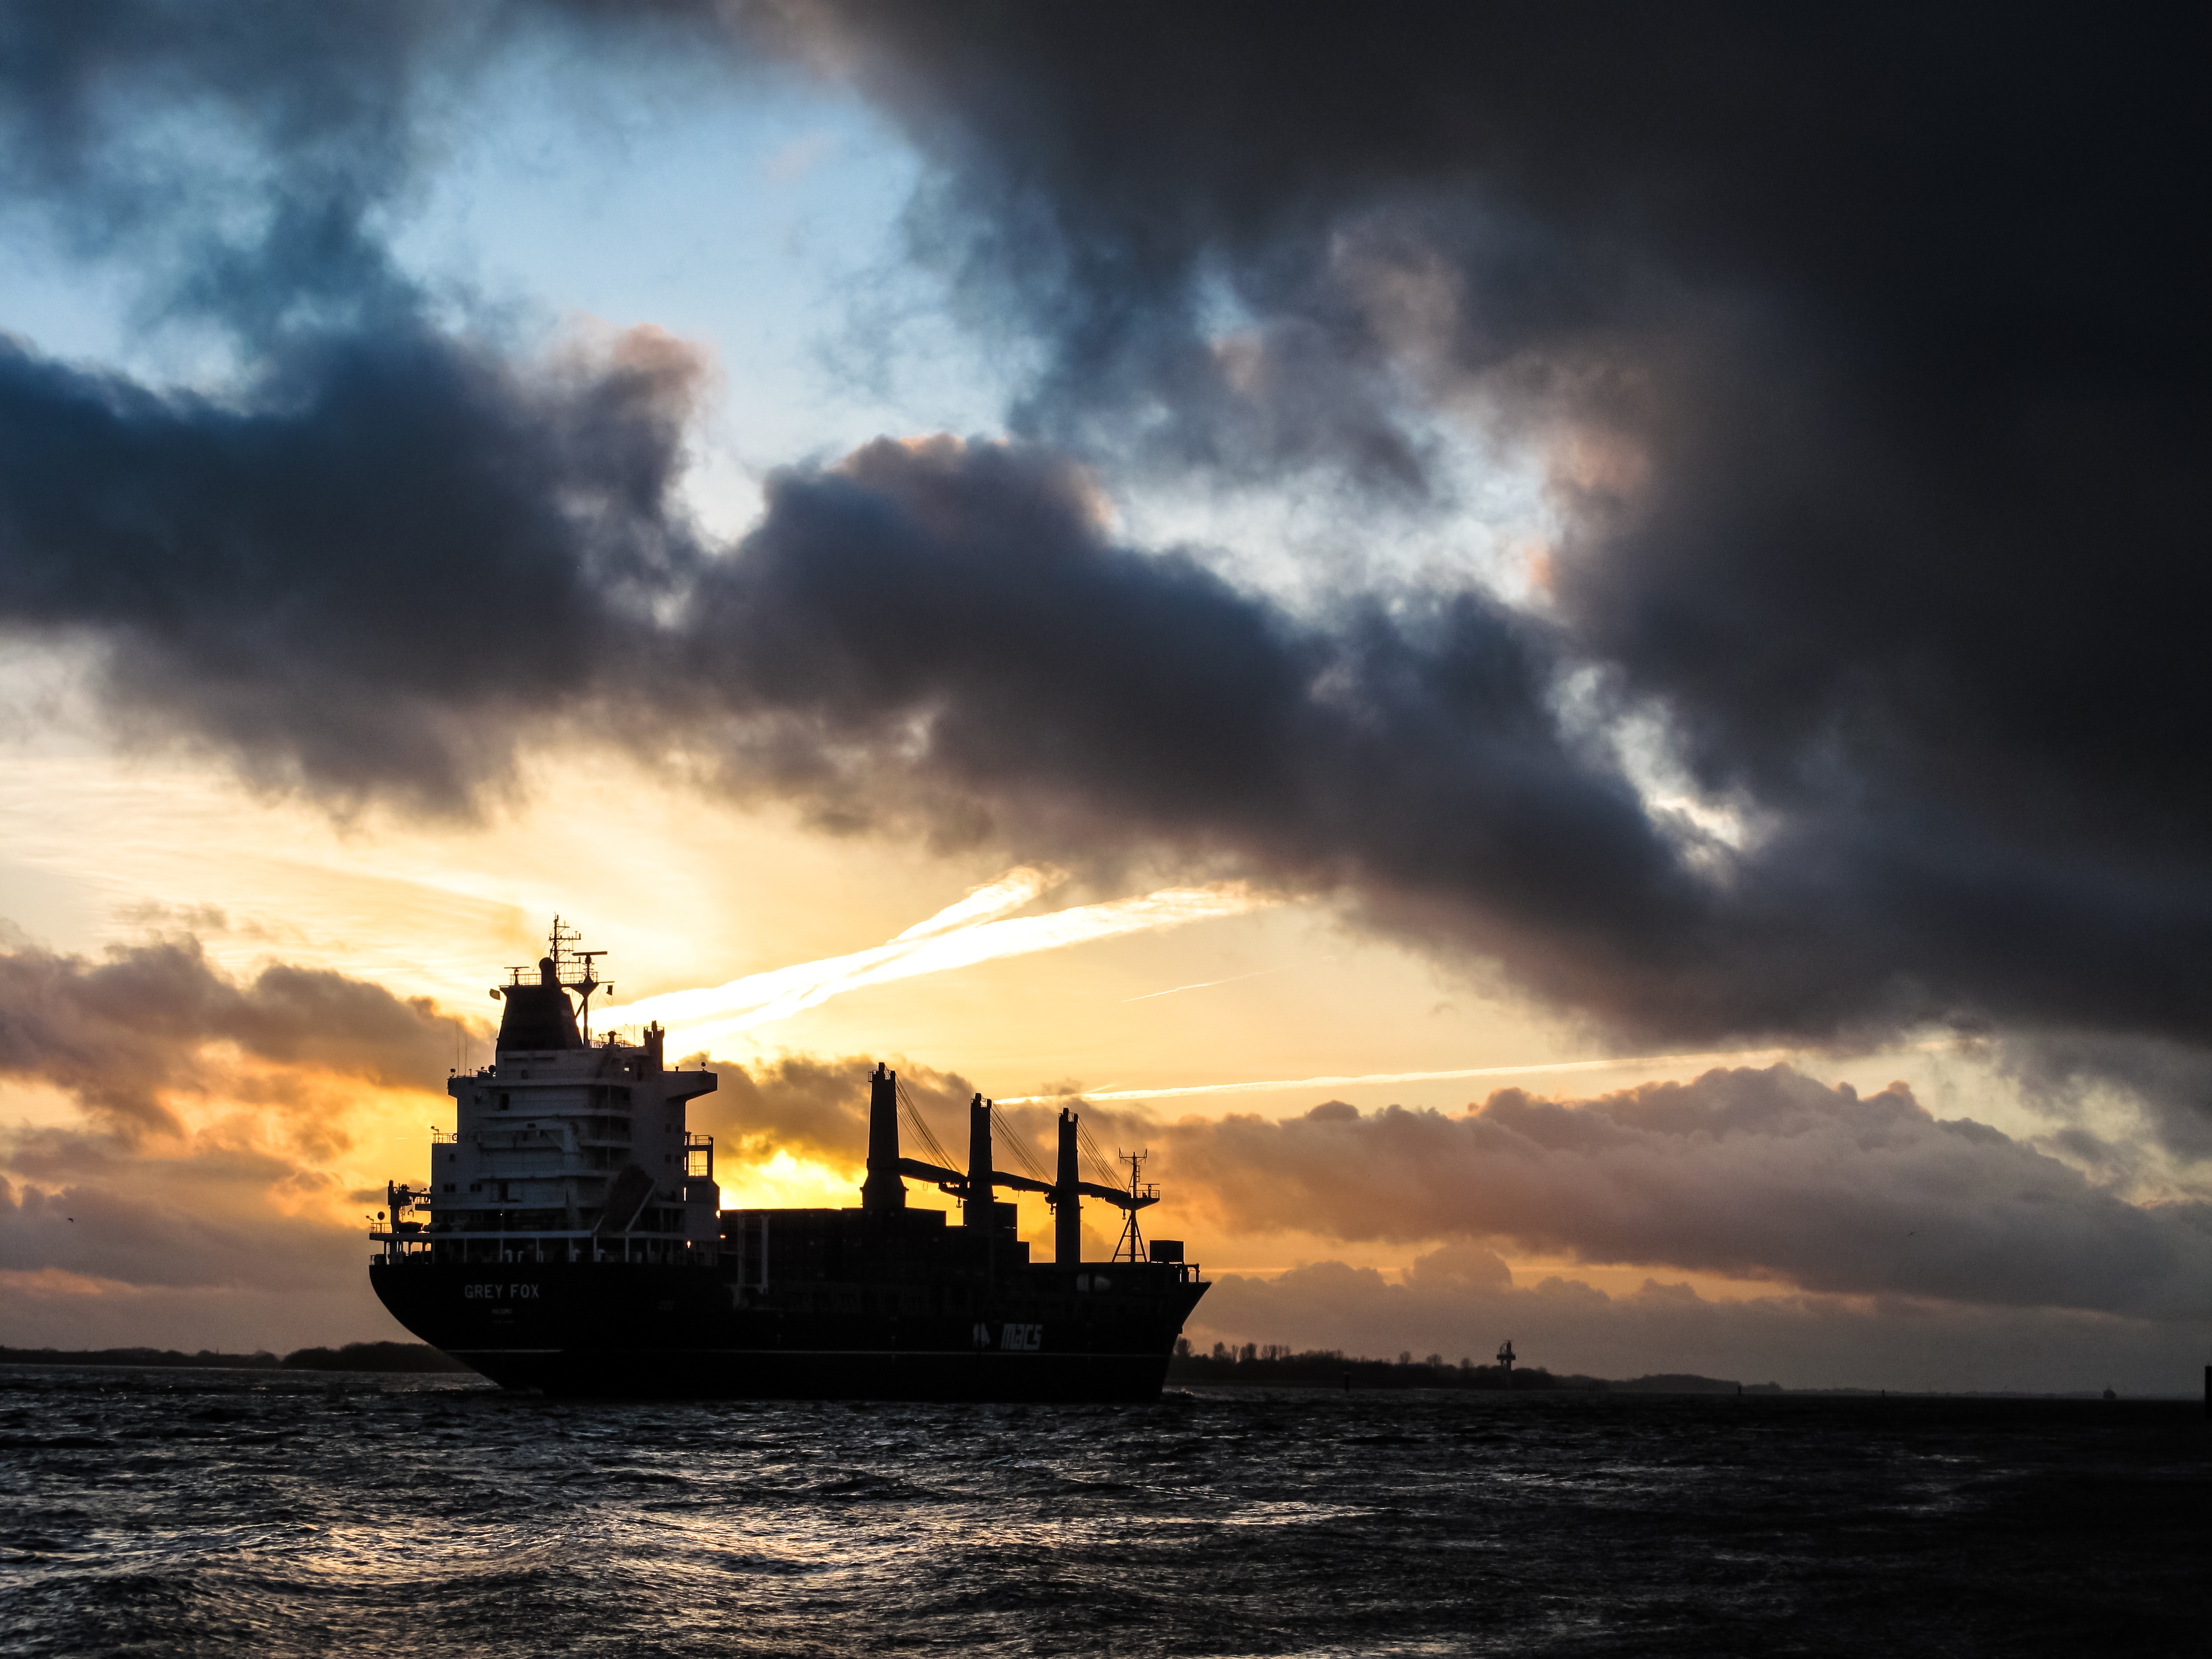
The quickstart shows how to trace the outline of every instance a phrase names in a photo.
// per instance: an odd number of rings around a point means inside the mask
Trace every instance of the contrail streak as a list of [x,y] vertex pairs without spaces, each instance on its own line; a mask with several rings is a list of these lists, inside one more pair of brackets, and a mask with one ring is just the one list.
[[1277,967],[1214,981],[1198,982],[1169,988],[1121,1000],[1125,1004],[1176,994],[1184,992],[1212,988],[1281,972],[1309,964],[1300,963],[1281,965]]
[[893,943],[928,938],[1005,918],[1066,881],[1066,872],[1054,866],[1024,866],[1008,871],[993,881],[973,889],[965,897],[897,935]]
[[1458,1079],[1484,1077],[1598,1071],[1623,1067],[1781,1058],[1800,1051],[1790,1048],[1747,1051],[1615,1058],[1363,1075],[1325,1075],[1298,1079],[1024,1097],[999,1097],[1000,1104],[1042,1103],[1070,1097],[1096,1101],[1150,1100],[1181,1097]]
[[794,1015],[844,993],[877,984],[967,967],[998,958],[1059,949],[1129,933],[1238,915],[1273,902],[1238,883],[1176,889],[1027,917],[1007,916],[1063,878],[1058,872],[1024,867],[1006,873],[884,945],[847,955],[780,968],[713,988],[667,993],[631,1003],[623,1012],[625,1020],[659,1019],[690,1041],[710,1040]]

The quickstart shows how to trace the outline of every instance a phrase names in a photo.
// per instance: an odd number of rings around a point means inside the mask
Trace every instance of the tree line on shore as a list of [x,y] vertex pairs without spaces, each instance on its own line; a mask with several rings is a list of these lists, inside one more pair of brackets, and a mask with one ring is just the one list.
[[1542,1392],[1732,1393],[1778,1394],[1784,1391],[1777,1383],[1749,1384],[1686,1374],[1653,1374],[1620,1381],[1574,1373],[1559,1374],[1536,1365],[1477,1364],[1470,1357],[1453,1362],[1435,1352],[1418,1360],[1407,1350],[1394,1360],[1349,1355],[1339,1350],[1293,1351],[1286,1346],[1248,1343],[1236,1347],[1218,1341],[1209,1353],[1195,1350],[1188,1339],[1178,1339],[1166,1381],[1173,1384],[1364,1389],[1429,1389]]
[[245,1354],[203,1350],[195,1352],[147,1348],[122,1348],[88,1351],[0,1347],[0,1364],[325,1371],[459,1372],[470,1369],[440,1351],[423,1344],[380,1341],[350,1343],[336,1349],[320,1346],[301,1349],[281,1357],[264,1350]]

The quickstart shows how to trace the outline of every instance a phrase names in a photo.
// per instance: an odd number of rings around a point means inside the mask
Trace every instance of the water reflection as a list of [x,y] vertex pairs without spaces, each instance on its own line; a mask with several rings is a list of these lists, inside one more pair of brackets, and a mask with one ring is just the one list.
[[2151,1648],[2179,1637],[2208,1536],[2203,1425],[2191,1408],[2100,1402],[1899,1402],[1313,1393],[1178,1395],[1147,1407],[574,1404],[502,1395],[470,1378],[293,1379],[265,1373],[0,1370],[0,1620],[14,1652],[817,1654],[933,1647],[979,1653],[1668,1653]]

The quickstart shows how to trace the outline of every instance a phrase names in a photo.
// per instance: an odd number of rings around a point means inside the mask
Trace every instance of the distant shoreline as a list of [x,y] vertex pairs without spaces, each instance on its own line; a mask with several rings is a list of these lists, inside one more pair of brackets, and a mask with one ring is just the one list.
[[[1651,1374],[1626,1380],[1554,1374],[1539,1367],[1516,1368],[1508,1384],[1501,1368],[1378,1359],[1323,1352],[1263,1357],[1180,1355],[1171,1360],[1165,1384],[1173,1387],[1275,1388],[1344,1391],[1369,1392],[1420,1389],[1491,1393],[1828,1399],[2102,1401],[2102,1390],[1922,1390],[1846,1387],[1786,1388],[1776,1382],[1750,1383],[1684,1373]],[[286,1355],[126,1348],[82,1351],[0,1347],[0,1367],[51,1366],[182,1370],[237,1370],[294,1373],[470,1374],[471,1368],[425,1344],[385,1341],[297,1350]],[[2194,1401],[2195,1392],[2131,1394],[2119,1397],[2130,1401]]]
[[[1247,1348],[1224,1356],[1184,1352],[1172,1358],[1166,1379],[1170,1387],[1288,1388],[1361,1392],[1422,1389],[1496,1393],[1861,1399],[1990,1399],[2103,1401],[2104,1390],[1931,1390],[1847,1387],[1788,1388],[1773,1382],[1749,1383],[1686,1373],[1648,1374],[1628,1379],[1610,1379],[1516,1366],[1509,1377],[1501,1366],[1350,1357],[1333,1351],[1268,1353]],[[2194,1400],[2193,1392],[2130,1395],[2132,1400]]]
[[0,1366],[46,1365],[198,1370],[228,1369],[298,1372],[343,1371],[402,1373],[459,1373],[471,1368],[426,1344],[384,1342],[348,1344],[337,1349],[312,1346],[280,1357],[265,1351],[239,1354],[204,1350],[195,1352],[147,1348],[122,1348],[87,1351],[0,1347]]
[[1167,1378],[1170,1385],[1264,1386],[1375,1390],[1422,1389],[1484,1392],[1778,1395],[1785,1391],[1777,1382],[1745,1383],[1685,1373],[1650,1374],[1630,1379],[1608,1379],[1578,1374],[1555,1374],[1540,1366],[1477,1365],[1467,1361],[1455,1365],[1434,1356],[1422,1362],[1404,1355],[1395,1361],[1329,1351],[1291,1352],[1249,1346],[1240,1350],[1202,1353],[1180,1351],[1170,1361]]
[[[1736,1399],[1774,1401],[1941,1401],[2045,1403],[2197,1405],[2199,1395],[2188,1392],[2118,1394],[2108,1401],[2100,1390],[2049,1391],[2020,1390],[1921,1390],[1850,1387],[1822,1388],[1746,1387],[1740,1395],[1733,1382],[1721,1387],[1679,1388],[1644,1385],[1633,1379],[1626,1382],[1591,1379],[1595,1386],[1581,1389],[1463,1390],[1468,1392],[1516,1394],[1525,1397],[1594,1395],[1612,1399]],[[1171,1374],[1165,1383],[1169,1389],[1281,1389],[1304,1392],[1408,1392],[1436,1389],[1436,1385],[1413,1383],[1369,1390],[1357,1382],[1347,1391],[1340,1384],[1249,1379],[1218,1381],[1180,1378]]]

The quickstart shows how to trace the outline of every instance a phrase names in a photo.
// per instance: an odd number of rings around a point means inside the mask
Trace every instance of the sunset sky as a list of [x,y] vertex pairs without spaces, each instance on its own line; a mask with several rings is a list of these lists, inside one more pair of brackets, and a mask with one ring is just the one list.
[[2212,1350],[2212,792],[2203,767],[2202,255],[2172,222],[2182,58],[2152,41],[1729,13],[1458,9],[1395,21],[1249,8],[737,5],[101,3],[9,9],[0,73],[0,1343],[249,1348],[399,1337],[367,1286],[366,1214],[424,1167],[449,1068],[484,1063],[505,967],[536,959],[556,912],[606,951],[605,1027],[657,1018],[723,1075],[692,1121],[717,1137],[726,1205],[855,1202],[866,1066],[887,1059],[919,1085],[950,1146],[969,1090],[997,1097],[1038,1148],[1064,1095],[1112,1146],[1151,1151],[1158,1220],[1214,1278],[1193,1338],[1488,1358],[1611,1376],[1679,1370],[1806,1386],[2187,1390]]

